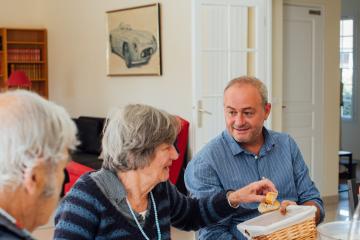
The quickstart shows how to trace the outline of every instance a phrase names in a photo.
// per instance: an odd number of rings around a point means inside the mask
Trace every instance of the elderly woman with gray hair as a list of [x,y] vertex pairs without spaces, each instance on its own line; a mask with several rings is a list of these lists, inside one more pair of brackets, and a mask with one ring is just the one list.
[[88,173],[82,176],[64,199],[56,214],[54,239],[170,239],[170,226],[185,230],[195,230],[205,225],[217,222],[235,212],[245,211],[240,204],[250,202],[263,201],[267,192],[276,190],[272,182],[265,180],[252,183],[243,188],[215,194],[211,198],[197,199],[192,199],[178,192],[175,186],[168,181],[169,175],[169,168],[178,155],[174,145],[179,128],[179,123],[175,117],[165,112],[146,105],[127,105],[122,111],[117,111],[108,121],[104,133],[102,144],[104,162],[101,170]]

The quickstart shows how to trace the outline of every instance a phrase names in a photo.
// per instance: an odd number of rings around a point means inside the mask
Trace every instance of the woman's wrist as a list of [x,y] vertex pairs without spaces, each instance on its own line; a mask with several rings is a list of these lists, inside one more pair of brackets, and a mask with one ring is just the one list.
[[232,208],[238,208],[240,204],[240,202],[236,200],[235,192],[233,190],[229,190],[228,192],[227,190],[226,196],[228,203]]

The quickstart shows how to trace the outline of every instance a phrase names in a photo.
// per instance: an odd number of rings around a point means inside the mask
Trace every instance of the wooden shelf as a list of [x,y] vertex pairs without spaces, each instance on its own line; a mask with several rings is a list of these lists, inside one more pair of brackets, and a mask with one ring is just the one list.
[[0,36],[2,39],[2,48],[0,51],[1,64],[0,87],[6,90],[7,80],[11,74],[12,71],[18,70],[22,71],[26,74],[33,84],[30,90],[36,92],[46,98],[48,97],[48,76],[47,53],[47,29],[35,29],[13,28],[0,28]]
[[47,62],[43,61],[8,61],[8,64],[44,64]]
[[18,41],[8,41],[7,44],[10,45],[24,45],[22,44],[27,45],[45,45],[45,43],[43,42],[34,42]]
[[47,80],[43,78],[38,78],[40,79],[31,79],[32,82],[43,82]]

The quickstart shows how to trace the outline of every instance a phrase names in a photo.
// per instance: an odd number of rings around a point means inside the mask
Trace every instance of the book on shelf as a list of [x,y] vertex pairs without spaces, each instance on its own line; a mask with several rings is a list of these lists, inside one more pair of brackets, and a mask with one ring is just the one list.
[[11,72],[15,70],[20,70],[24,72],[30,80],[35,81],[42,81],[44,78],[44,76],[42,76],[42,65],[40,64],[11,64],[10,68],[10,72]]
[[3,53],[0,47],[0,78],[3,74],[2,69],[2,60],[3,56],[2,55]]
[[20,61],[18,62],[25,61],[41,61],[41,49],[39,48],[10,48],[12,49],[8,49],[8,61]]

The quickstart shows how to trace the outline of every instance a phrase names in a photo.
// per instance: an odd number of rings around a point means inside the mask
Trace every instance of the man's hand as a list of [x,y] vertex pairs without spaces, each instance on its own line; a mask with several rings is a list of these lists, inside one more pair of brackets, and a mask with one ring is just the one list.
[[281,214],[285,215],[286,213],[286,207],[290,205],[297,205],[297,203],[289,200],[285,200],[281,202],[280,209]]
[[317,210],[315,216],[315,220],[316,224],[319,224],[320,222],[320,209],[317,204],[313,201],[309,201],[305,202],[301,205],[311,206],[315,206]]
[[[317,224],[319,224],[320,220],[320,209],[316,203],[312,201],[309,201],[304,203],[301,205],[310,206],[315,206],[317,209],[315,216],[316,225]],[[286,213],[286,207],[290,205],[297,205],[297,203],[289,200],[285,200],[281,202],[280,211],[281,213],[285,215]]]
[[242,188],[228,194],[228,199],[231,206],[237,206],[241,203],[257,202],[261,202],[265,201],[265,196],[267,192],[277,192],[275,185],[269,180],[265,179],[260,181],[254,182]]

